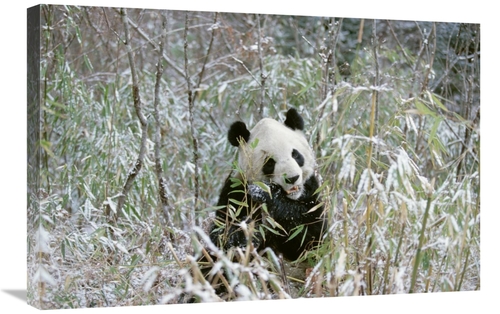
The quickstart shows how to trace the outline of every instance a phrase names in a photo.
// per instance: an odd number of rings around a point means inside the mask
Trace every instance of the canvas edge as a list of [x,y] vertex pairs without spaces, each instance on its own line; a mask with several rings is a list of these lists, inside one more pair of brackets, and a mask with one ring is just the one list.
[[[37,232],[33,229],[40,220],[38,218],[40,214],[39,200],[38,196],[40,184],[40,79],[40,4],[27,9],[27,35],[26,33],[27,44],[27,151],[27,243],[27,298],[28,304],[39,309],[41,304],[35,299],[33,291],[36,291],[38,282],[36,278],[41,266],[39,253],[34,250],[34,245],[30,243],[30,239],[36,239]],[[36,269],[35,274],[29,272],[30,269]]]

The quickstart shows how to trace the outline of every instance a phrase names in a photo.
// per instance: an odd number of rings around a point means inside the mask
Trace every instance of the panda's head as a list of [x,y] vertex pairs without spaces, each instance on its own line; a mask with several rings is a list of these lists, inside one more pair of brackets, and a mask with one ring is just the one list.
[[285,123],[281,123],[273,119],[267,118],[260,120],[250,132],[244,123],[239,121],[232,124],[228,133],[229,142],[234,146],[239,147],[238,164],[248,181],[261,181],[273,183],[280,185],[290,199],[297,200],[303,195],[305,182],[314,175],[315,161],[314,154],[303,133],[304,123],[302,118],[294,108],[287,111]]

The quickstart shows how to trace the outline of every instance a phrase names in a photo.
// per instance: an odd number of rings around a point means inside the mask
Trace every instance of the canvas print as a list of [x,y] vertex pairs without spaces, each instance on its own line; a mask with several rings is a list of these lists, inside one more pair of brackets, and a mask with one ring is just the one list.
[[27,237],[28,304],[40,309],[56,309],[355,296],[480,290],[480,25],[459,22],[379,20],[343,17],[274,15],[245,12],[208,12],[53,5],[40,5],[27,9],[28,34],[27,113],[28,128]]

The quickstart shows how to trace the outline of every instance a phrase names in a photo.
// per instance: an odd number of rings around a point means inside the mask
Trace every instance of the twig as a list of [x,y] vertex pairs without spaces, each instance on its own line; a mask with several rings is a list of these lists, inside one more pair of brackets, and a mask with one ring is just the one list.
[[[323,100],[327,97],[329,91],[333,95],[336,88],[336,59],[335,52],[341,27],[343,20],[342,18],[337,22],[335,22],[335,19],[332,19],[330,24],[331,28],[328,33],[331,33],[331,43],[329,49],[327,53],[327,61],[325,65],[325,77],[326,81],[324,95]],[[321,114],[319,117],[321,118]]]
[[396,42],[396,43],[400,50],[409,66],[412,66],[412,62],[402,45],[397,37],[390,21],[387,21],[387,24],[392,35]]
[[230,57],[238,63],[242,65],[243,67],[250,75],[259,85],[261,84],[260,82],[253,74],[244,63],[244,62],[231,55]]
[[[230,57],[238,63],[242,65],[243,67],[254,80],[261,86],[262,82],[258,80],[248,67],[246,66],[244,62],[231,55]],[[270,104],[270,105],[276,112],[278,111],[274,105],[272,101]],[[269,99],[273,99],[272,98],[268,93],[266,90],[265,93]]]
[[282,253],[281,255],[280,253],[279,258],[280,274],[283,281],[283,287],[286,293],[289,294],[290,294],[290,287],[287,275],[286,276],[286,271],[284,263]]
[[206,66],[212,47],[215,35],[215,31],[216,27],[214,27],[217,23],[218,14],[217,11],[214,15],[213,27],[212,25],[211,30],[211,37],[210,41],[204,60],[201,71],[200,72],[198,76],[198,81],[195,90],[198,90],[201,84]]
[[134,107],[140,123],[142,136],[141,137],[141,142],[139,154],[133,168],[129,172],[121,194],[118,200],[117,209],[117,213],[121,212],[126,196],[131,188],[132,184],[142,167],[144,157],[146,148],[147,133],[148,123],[146,118],[143,114],[138,84],[138,79],[133,56],[132,49],[130,45],[130,38],[129,27],[126,9],[121,9],[120,12],[124,26],[125,34],[125,48],[126,46],[132,77],[132,87]]
[[184,263],[180,260],[175,251],[175,250],[170,242],[167,242],[167,246],[170,250],[174,259],[179,267],[182,268],[184,267]]
[[[372,45],[373,50],[375,67],[375,74],[373,86],[378,87],[380,84],[380,68],[378,60],[378,44],[377,29],[376,20],[374,20],[373,29],[373,47]],[[373,123],[374,130],[370,136],[371,139],[376,134],[378,134],[378,124],[379,108],[378,104],[379,96],[378,90],[374,89],[374,102],[375,109],[374,107],[375,112],[374,113],[375,115]],[[375,153],[376,159],[377,161],[379,156],[378,148],[378,144],[375,148]],[[371,146],[375,145],[373,140],[370,144]]]
[[358,34],[357,43],[358,45],[362,43],[363,34],[364,26],[364,19],[362,19],[361,18],[360,23]]
[[[372,204],[371,200],[372,196],[368,194],[367,199],[367,210],[366,219],[367,229],[366,233],[369,238],[367,248],[368,261],[366,266],[367,268],[367,290],[369,294],[372,294],[373,289],[372,284],[372,272],[371,255],[372,231]],[[378,99],[378,92],[375,88],[372,92],[371,106],[370,121],[369,138],[373,139],[377,131]],[[377,42],[376,23],[376,19],[373,22],[373,31],[372,46],[374,55],[375,71],[375,75],[373,85],[376,87],[379,83],[379,69],[377,49],[378,41]],[[367,156],[367,168],[370,173],[372,170],[372,160],[374,145],[374,141],[370,141]],[[371,183],[367,183],[369,187],[371,187]],[[370,174],[368,177],[370,182]]]
[[[296,32],[296,34],[298,33],[303,40],[317,53],[318,50],[315,45],[308,40],[304,34],[300,30],[297,22],[291,18],[290,17],[290,22],[294,28]],[[295,40],[298,42],[298,39]]]
[[164,69],[162,62],[165,43],[166,43],[167,27],[167,19],[164,11],[162,12],[163,26],[162,34],[159,45],[159,57],[157,63],[156,81],[154,91],[154,106],[155,132],[155,148],[154,152],[155,158],[155,166],[156,174],[158,179],[159,197],[161,203],[162,213],[168,227],[173,228],[173,224],[170,215],[171,208],[169,204],[166,188],[167,183],[163,175],[163,171],[161,163],[160,152],[161,134],[160,130],[161,128],[159,110],[159,95],[161,79]]
[[341,28],[342,28],[343,18],[340,18],[336,23],[336,27],[334,30],[333,40],[332,45],[332,62],[331,67],[332,65],[332,71],[331,73],[332,77],[330,89],[332,95],[333,95],[336,89],[336,83],[337,83],[335,74],[336,74],[337,61],[336,58],[335,51],[338,43],[339,35]]
[[421,250],[423,245],[426,226],[430,208],[430,206],[432,202],[432,190],[428,191],[428,195],[427,203],[423,218],[422,227],[420,234],[419,241],[416,253],[414,266],[413,268],[411,282],[410,286],[409,293],[413,293],[419,266],[420,260]]
[[94,8],[88,7],[83,7],[83,12],[85,13],[85,17],[87,22],[88,23],[99,38],[102,44],[106,49],[106,51],[108,55],[111,60],[113,59],[112,53],[110,51],[109,42],[103,37],[103,33],[97,27],[90,16],[91,13],[89,11]]
[[[203,80],[204,75],[205,73],[205,69],[207,65],[210,54],[213,46],[213,42],[215,37],[215,30],[216,30],[218,26],[217,25],[218,13],[216,12],[215,11],[213,23],[211,27],[211,37],[207,51],[205,55],[201,71],[198,75],[198,81],[194,90],[197,94],[200,90],[200,86]],[[220,127],[216,120],[213,116],[211,112],[208,112],[208,114],[213,123],[220,129]],[[196,97],[193,98],[196,99]]]
[[188,217],[188,222],[192,228],[195,217],[195,212],[198,205],[199,193],[199,186],[198,151],[198,145],[196,136],[194,130],[194,124],[193,120],[194,110],[193,112],[194,107],[193,92],[192,93],[191,79],[189,75],[188,68],[188,61],[187,50],[188,46],[187,35],[189,27],[189,17],[186,11],[185,21],[184,42],[184,65],[185,77],[187,85],[189,116],[189,121],[193,147],[193,161],[195,168],[195,178],[194,176],[195,186],[194,197],[195,197],[193,209],[190,214],[190,217]]
[[[429,79],[430,73],[432,69],[435,54],[436,50],[436,36],[437,38],[436,29],[436,23],[433,23],[433,27],[427,38],[424,41],[428,43],[425,45],[426,51],[429,49],[429,45],[428,41],[433,33],[434,35],[434,41],[433,43],[434,49],[431,55],[427,69],[424,74],[423,81],[420,90],[420,94],[423,94],[427,90]],[[424,139],[423,133],[424,134],[423,130],[425,126],[425,117],[419,115],[419,122],[420,120],[418,135],[415,146],[415,152],[420,155],[420,147],[424,145],[422,143]]]
[[262,57],[262,36],[261,32],[260,15],[258,14],[255,16],[257,17],[258,35],[258,52],[259,62],[261,82],[261,87],[260,85],[261,91],[260,98],[259,111],[259,115],[262,120],[263,116],[263,112],[265,93],[265,84],[267,77],[264,72]]
[[[464,80],[466,110],[465,119],[471,120],[470,113],[471,113],[470,109],[472,108],[473,104],[473,94],[475,85],[474,78],[476,77],[475,70],[478,61],[478,57],[477,52],[479,48],[479,37],[475,44],[474,51],[474,66],[472,66],[470,70],[472,72],[468,75],[469,79]],[[472,135],[471,128],[466,127],[465,131],[465,135],[464,146],[462,146],[461,154],[464,158],[462,158],[457,166],[456,176],[457,180],[461,181],[461,177],[460,175],[465,157],[467,153],[471,149],[467,146],[470,141],[471,135]],[[466,55],[470,54],[469,53],[469,48],[471,44],[469,39],[466,49]],[[472,120],[474,121],[478,118],[479,110],[477,110],[476,117]],[[480,33],[478,30],[478,37]]]
[[[139,26],[127,17],[128,19],[128,23],[136,30],[138,34],[146,40],[155,50],[159,49],[157,43],[152,40]],[[183,76],[184,75],[182,69],[180,68],[165,55],[163,55],[163,59],[167,62],[167,64],[179,74]]]
[[[413,82],[414,80],[414,85],[413,89],[410,93],[410,98],[413,97],[413,93],[417,94],[417,89],[418,91],[417,85],[419,81],[417,78],[420,65],[420,62],[423,57],[424,51],[425,53],[425,48],[428,44],[428,36],[430,36],[423,33],[423,39],[422,44],[419,51],[417,59],[414,64],[413,71],[414,75]],[[417,23],[416,25],[419,30],[420,28],[418,24]]]
[[[324,73],[325,86],[323,92],[323,100],[325,100],[332,95],[332,102],[334,98],[334,93],[336,90],[336,80],[335,76],[336,72],[336,61],[335,52],[338,40],[338,35],[342,26],[343,19],[342,18],[337,22],[332,18],[329,25],[329,32],[331,35],[331,42],[329,48],[327,44],[328,51],[326,52],[326,56],[320,54],[320,58],[326,58]],[[318,115],[318,119],[320,122],[323,118],[324,111],[327,106],[322,106]],[[316,138],[316,143],[315,147],[319,147],[320,140],[320,136],[321,132],[318,132]]]
[[424,76],[424,81],[422,85],[421,92],[422,93],[426,91],[427,89],[429,81],[430,73],[432,71],[434,59],[436,54],[437,42],[436,24],[434,21],[432,31],[434,36],[433,37],[433,50],[431,54],[428,67]]

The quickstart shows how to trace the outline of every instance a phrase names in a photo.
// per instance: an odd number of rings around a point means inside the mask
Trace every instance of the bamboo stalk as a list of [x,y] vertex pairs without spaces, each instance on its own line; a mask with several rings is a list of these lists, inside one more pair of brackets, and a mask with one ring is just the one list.
[[420,262],[420,257],[423,244],[425,236],[425,232],[430,206],[432,202],[432,192],[430,191],[429,190],[428,195],[427,203],[423,218],[422,227],[420,234],[419,241],[415,258],[415,261],[412,273],[411,283],[410,286],[409,293],[414,293],[414,288]]

